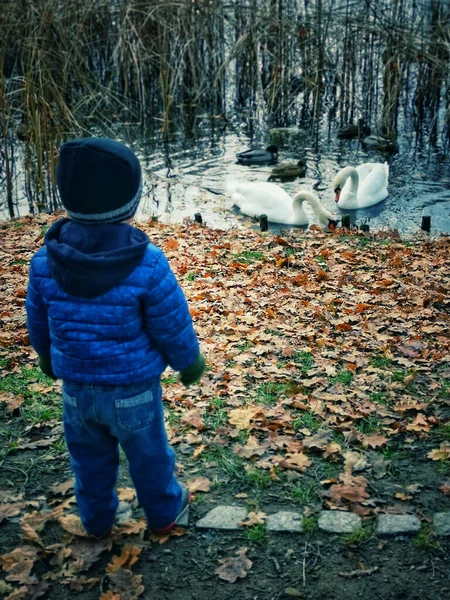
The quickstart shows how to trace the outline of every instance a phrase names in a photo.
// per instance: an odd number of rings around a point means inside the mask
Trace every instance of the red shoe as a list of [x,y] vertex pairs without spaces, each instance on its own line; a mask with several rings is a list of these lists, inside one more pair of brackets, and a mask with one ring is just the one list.
[[169,533],[188,512],[190,504],[192,500],[192,495],[186,487],[182,485],[182,493],[181,508],[174,521],[165,527],[153,529],[151,530],[153,534],[161,536]]

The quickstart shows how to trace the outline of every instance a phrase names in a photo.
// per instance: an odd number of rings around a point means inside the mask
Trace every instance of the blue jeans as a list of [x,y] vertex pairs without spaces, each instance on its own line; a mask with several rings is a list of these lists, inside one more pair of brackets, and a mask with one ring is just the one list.
[[144,510],[150,528],[163,528],[174,521],[181,507],[181,487],[175,477],[175,455],[168,443],[164,422],[161,386],[159,380],[148,386],[106,386],[63,383],[64,426],[65,435],[75,479],[75,492],[82,522],[87,532],[98,537],[105,534],[113,525],[118,504],[115,488],[119,464],[118,443],[123,448],[129,463],[129,471],[135,487],[139,503]]

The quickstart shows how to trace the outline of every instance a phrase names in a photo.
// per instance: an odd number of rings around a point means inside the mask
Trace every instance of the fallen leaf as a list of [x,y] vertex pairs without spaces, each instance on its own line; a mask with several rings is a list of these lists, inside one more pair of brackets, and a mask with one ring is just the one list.
[[446,496],[450,496],[450,481],[446,481],[448,482],[444,482],[439,488]]
[[380,434],[374,433],[373,434],[362,436],[362,444],[365,448],[370,447],[374,448],[382,446],[386,444],[388,440],[385,436]]
[[55,484],[50,488],[53,494],[56,495],[66,495],[69,491],[73,489],[74,485],[74,478],[67,480],[64,482],[59,484]]
[[142,575],[134,575],[131,570],[121,568],[113,572],[109,573],[108,577],[113,588],[111,591],[120,596],[120,600],[134,600],[144,593],[145,589],[141,582],[142,582]]
[[301,452],[296,454],[287,455],[286,459],[279,462],[279,466],[288,469],[292,469],[300,471],[303,471],[312,464],[311,458],[310,460],[308,456]]
[[22,502],[18,502],[16,503],[0,504],[0,523],[5,519],[7,519],[19,515],[22,511],[25,508],[26,504]]
[[321,450],[325,448],[329,443],[333,436],[333,432],[326,430],[324,430],[310,437],[303,440],[303,446],[308,449],[315,448]]
[[176,250],[179,248],[179,244],[177,240],[173,238],[170,238],[166,241],[165,248],[166,251],[171,250]]
[[59,516],[58,521],[62,527],[64,529],[70,533],[80,537],[88,537],[88,534],[84,528],[79,517],[74,514],[70,514],[63,516]]
[[114,572],[123,567],[127,568],[131,567],[134,563],[138,561],[140,553],[142,552],[142,547],[130,546],[124,546],[120,556],[113,556],[112,561],[108,564],[106,568],[106,572],[110,573]]
[[251,420],[254,419],[257,414],[262,413],[261,407],[253,406],[249,406],[243,409],[236,409],[229,411],[228,415],[228,419],[231,425],[234,425],[237,429],[242,430],[246,430],[250,429],[251,425]]
[[136,492],[134,488],[130,487],[126,487],[124,488],[118,488],[117,492],[120,501],[132,503],[136,498]]
[[266,521],[265,520],[267,517],[266,513],[259,511],[261,512],[249,512],[245,519],[238,523],[241,525],[247,527],[252,526],[258,524],[262,524]]
[[187,487],[191,493],[200,492],[210,492],[211,481],[206,477],[200,476],[193,480],[187,482]]
[[236,552],[238,558],[231,558],[219,561],[224,564],[220,567],[216,568],[215,573],[218,573],[220,579],[233,583],[239,578],[243,578],[246,577],[248,571],[252,566],[253,563],[246,557],[245,553],[247,552],[248,548],[242,548]]
[[0,392],[0,402],[4,402],[6,404],[6,408],[8,412],[12,413],[18,409],[22,405],[24,401],[24,396],[20,394],[18,395],[8,392],[2,391],[4,392]]
[[427,457],[435,461],[445,461],[450,459],[450,444],[444,441],[438,449],[434,449],[430,451],[427,455]]

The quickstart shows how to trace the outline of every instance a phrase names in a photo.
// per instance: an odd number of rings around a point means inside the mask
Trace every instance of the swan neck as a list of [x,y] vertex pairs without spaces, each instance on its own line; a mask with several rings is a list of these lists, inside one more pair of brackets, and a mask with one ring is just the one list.
[[356,194],[358,189],[359,183],[359,177],[358,173],[356,169],[352,167],[349,167],[349,176],[351,180],[351,185],[350,189],[352,193]]
[[312,208],[317,217],[322,215],[328,217],[331,215],[324,207],[319,200],[315,195],[308,192],[300,191],[294,198],[294,206],[297,204],[303,205],[303,202],[308,202]]

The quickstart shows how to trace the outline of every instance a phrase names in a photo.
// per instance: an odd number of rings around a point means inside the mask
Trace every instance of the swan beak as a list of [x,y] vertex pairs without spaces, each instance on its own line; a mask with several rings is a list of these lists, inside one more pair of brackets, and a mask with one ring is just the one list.
[[333,231],[334,230],[337,228],[338,222],[337,220],[328,219],[328,228]]
[[339,201],[340,195],[341,190],[340,187],[338,187],[334,190],[335,194],[335,202],[337,203]]

